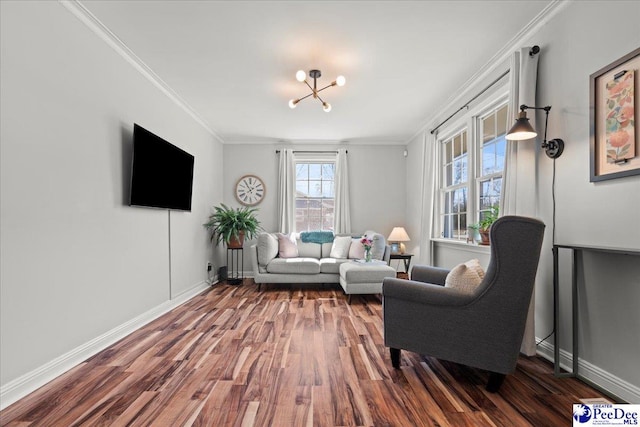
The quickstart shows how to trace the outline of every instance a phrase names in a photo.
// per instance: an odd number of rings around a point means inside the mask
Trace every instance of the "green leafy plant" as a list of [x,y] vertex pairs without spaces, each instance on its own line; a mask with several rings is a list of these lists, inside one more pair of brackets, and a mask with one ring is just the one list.
[[232,238],[239,239],[242,232],[247,238],[252,239],[262,230],[260,223],[256,216],[257,208],[241,207],[243,208],[231,208],[222,203],[221,205],[214,208],[215,212],[210,215],[208,222],[202,225],[211,233],[211,242],[215,241],[217,245],[222,242],[228,244]]
[[478,225],[480,231],[487,231],[494,222],[498,219],[499,215],[499,205],[492,205],[487,213],[486,211],[483,216]]

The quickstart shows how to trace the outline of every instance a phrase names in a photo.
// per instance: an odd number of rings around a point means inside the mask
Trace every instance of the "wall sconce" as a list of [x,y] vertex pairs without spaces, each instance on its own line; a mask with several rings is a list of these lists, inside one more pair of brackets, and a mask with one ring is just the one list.
[[564,149],[564,141],[561,139],[553,139],[547,142],[547,131],[548,117],[551,106],[537,107],[528,106],[524,104],[520,106],[520,112],[515,124],[509,131],[506,136],[506,140],[525,140],[533,138],[537,136],[537,132],[533,128],[529,122],[525,110],[529,109],[544,110],[546,114],[544,136],[543,142],[541,146],[545,151],[547,156],[553,159],[560,157]]

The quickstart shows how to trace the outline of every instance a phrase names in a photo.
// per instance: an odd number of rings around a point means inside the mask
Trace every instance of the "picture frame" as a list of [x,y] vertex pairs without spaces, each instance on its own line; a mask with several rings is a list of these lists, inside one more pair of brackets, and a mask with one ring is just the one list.
[[393,254],[397,254],[400,252],[399,243],[390,243],[391,253]]
[[640,47],[590,75],[590,182],[596,182],[626,177],[640,174],[640,131],[637,124],[640,113]]

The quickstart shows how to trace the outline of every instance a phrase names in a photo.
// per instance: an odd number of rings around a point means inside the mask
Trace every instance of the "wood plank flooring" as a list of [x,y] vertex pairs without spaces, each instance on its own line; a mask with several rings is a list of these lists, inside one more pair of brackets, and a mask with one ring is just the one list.
[[341,290],[332,287],[263,286],[261,293],[250,279],[241,286],[217,285],[96,355],[0,413],[0,426],[407,426],[570,426],[572,404],[583,398],[603,397],[600,393],[574,379],[555,379],[549,363],[537,357],[520,359],[515,374],[508,376],[498,395],[484,391],[487,372],[403,351],[400,370],[393,369],[383,341],[382,307],[378,296],[355,296],[349,306]]

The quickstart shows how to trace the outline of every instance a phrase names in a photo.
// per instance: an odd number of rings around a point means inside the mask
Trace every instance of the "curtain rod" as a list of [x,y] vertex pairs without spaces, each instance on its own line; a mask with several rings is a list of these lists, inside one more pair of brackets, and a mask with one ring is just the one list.
[[461,107],[444,120],[433,129],[429,133],[433,134],[443,125],[447,122],[459,112],[464,109],[469,107],[469,104],[479,97],[509,73],[509,70],[507,70],[487,86]]
[[[304,151],[294,150],[293,153],[336,153],[337,155],[338,151],[334,150],[330,151]],[[278,154],[282,151],[280,150],[276,150],[275,153]],[[348,153],[348,150],[345,152]]]
[[[492,82],[488,85],[480,92],[471,99],[464,105],[457,110],[429,132],[433,134],[443,125],[459,112],[465,108],[468,108],[469,104],[475,100],[494,85],[511,71],[507,70]],[[536,45],[531,48],[529,52],[529,56],[534,56],[540,52],[540,47]]]

